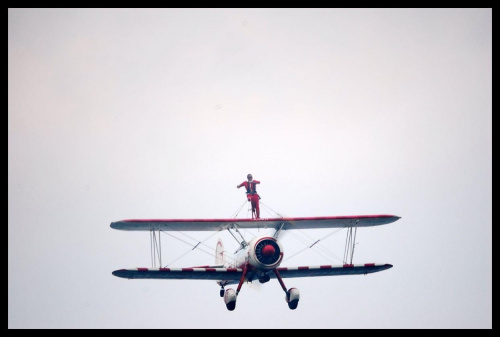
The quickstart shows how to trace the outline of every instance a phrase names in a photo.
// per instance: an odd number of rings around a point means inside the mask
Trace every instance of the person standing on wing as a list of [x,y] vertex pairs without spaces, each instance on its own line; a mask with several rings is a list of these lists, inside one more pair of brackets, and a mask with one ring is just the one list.
[[259,201],[260,197],[257,193],[256,188],[256,184],[260,184],[260,181],[254,180],[251,174],[247,174],[247,181],[242,182],[241,184],[237,185],[237,189],[243,186],[246,188],[247,198],[251,203],[252,209],[252,215],[256,215],[255,219],[259,219],[260,218],[260,214]]

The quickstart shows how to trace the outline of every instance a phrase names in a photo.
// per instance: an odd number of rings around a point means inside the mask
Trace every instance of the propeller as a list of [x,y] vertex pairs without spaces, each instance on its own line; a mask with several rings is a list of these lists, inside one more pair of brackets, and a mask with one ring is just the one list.
[[255,254],[260,263],[267,265],[271,265],[276,262],[277,262],[280,257],[281,252],[279,247],[277,243],[273,240],[267,239],[268,240],[263,240],[259,242],[255,248]]

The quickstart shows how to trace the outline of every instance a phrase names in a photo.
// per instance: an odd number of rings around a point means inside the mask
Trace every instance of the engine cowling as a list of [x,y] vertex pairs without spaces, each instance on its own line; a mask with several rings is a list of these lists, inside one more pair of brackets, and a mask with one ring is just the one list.
[[251,265],[261,270],[268,270],[276,268],[282,262],[284,251],[283,253],[283,248],[279,242],[273,237],[266,236],[264,237],[257,237],[250,241],[249,246],[249,261]]

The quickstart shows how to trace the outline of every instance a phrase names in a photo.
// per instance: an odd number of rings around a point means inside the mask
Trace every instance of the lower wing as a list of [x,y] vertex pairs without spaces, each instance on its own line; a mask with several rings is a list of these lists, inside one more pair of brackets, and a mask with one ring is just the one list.
[[[221,268],[201,267],[199,268],[144,268],[122,269],[113,271],[112,274],[118,277],[130,279],[181,279],[214,280],[239,281],[243,272],[243,268]],[[287,267],[282,267],[276,268],[282,278],[306,277],[325,276],[352,275],[358,275],[372,273],[382,271],[391,268],[391,264],[366,263],[366,264],[327,265],[313,266]],[[276,278],[276,275],[272,272],[267,272],[271,278]]]
[[243,270],[242,268],[222,268],[200,267],[198,268],[144,268],[122,269],[113,271],[112,274],[118,277],[130,279],[185,279],[208,280],[240,280]]
[[[392,268],[392,264],[386,264],[367,263],[363,264],[347,264],[334,266],[334,265],[309,266],[297,267],[282,267],[276,268],[282,278],[304,277],[327,276],[350,275],[357,275],[377,272]],[[275,278],[274,273],[270,274],[271,278]]]

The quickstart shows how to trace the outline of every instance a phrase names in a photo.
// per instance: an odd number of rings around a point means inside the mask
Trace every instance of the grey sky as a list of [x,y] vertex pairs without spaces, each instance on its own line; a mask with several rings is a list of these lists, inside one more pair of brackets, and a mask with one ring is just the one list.
[[[8,9],[8,328],[492,328],[492,9]],[[112,221],[134,218],[229,218],[245,200],[244,192],[236,187],[250,173],[260,182],[261,202],[285,216],[392,214],[403,217],[394,224],[359,230],[354,263],[377,262],[394,264],[393,269],[365,276],[333,277],[285,280],[285,285],[301,289],[299,309],[290,311],[277,281],[260,286],[244,284],[234,313],[227,311],[214,281],[124,280],[110,275],[116,268],[151,267],[149,233],[119,232],[108,227]],[[318,230],[284,236],[285,258],[305,248],[297,235],[319,239],[332,231]],[[336,259],[309,250],[286,261],[282,265],[340,264]],[[166,261],[173,261],[191,248],[178,240],[162,236]],[[213,257],[194,250],[172,264],[179,267],[213,263]],[[343,254],[344,230],[322,243],[339,256]],[[226,248],[233,249],[233,238],[223,233]],[[200,241],[213,233],[193,233]],[[216,235],[206,243],[215,247]],[[248,217],[246,206],[238,217]]]

